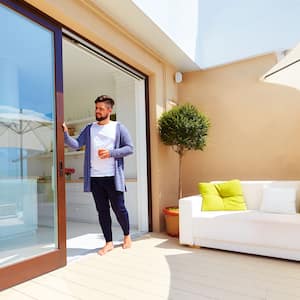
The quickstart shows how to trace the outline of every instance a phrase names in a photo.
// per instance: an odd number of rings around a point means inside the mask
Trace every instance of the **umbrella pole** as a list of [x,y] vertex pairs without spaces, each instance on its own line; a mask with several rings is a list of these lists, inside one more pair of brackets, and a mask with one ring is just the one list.
[[[20,175],[22,180],[23,178],[23,136],[22,132],[23,128],[22,129],[23,125],[23,121],[21,118],[20,123]],[[20,114],[22,114],[22,108],[20,108]]]
[[23,142],[22,133],[21,135],[21,140],[20,155],[20,173],[22,180],[23,178],[23,148],[22,146]]

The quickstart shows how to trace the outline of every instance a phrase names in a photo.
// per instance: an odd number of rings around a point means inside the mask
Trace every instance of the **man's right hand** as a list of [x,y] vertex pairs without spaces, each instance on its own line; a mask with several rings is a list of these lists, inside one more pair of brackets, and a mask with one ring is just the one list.
[[68,128],[65,123],[64,121],[62,125],[63,131],[68,133]]

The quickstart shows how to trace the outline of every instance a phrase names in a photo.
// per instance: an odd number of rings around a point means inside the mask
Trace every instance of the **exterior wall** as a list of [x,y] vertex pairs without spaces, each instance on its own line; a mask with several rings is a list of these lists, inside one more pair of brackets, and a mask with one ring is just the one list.
[[262,82],[258,79],[277,62],[274,55],[269,55],[229,65],[204,71],[185,73],[179,88],[179,98],[181,102],[189,102],[195,105],[208,115],[212,124],[208,137],[207,147],[204,152],[189,152],[183,160],[183,191],[185,195],[197,193],[197,183],[201,181],[234,179],[249,180],[255,179],[264,180],[298,180],[300,176],[300,141],[299,137],[300,127],[299,117],[300,113],[300,96],[299,91],[286,87]]
[[178,173],[169,166],[176,166],[178,160],[176,156],[168,149],[160,143],[157,130],[157,120],[159,116],[165,109],[165,101],[168,97],[177,101],[177,87],[173,80],[175,69],[160,59],[160,57],[145,47],[121,27],[113,22],[97,8],[92,5],[89,1],[77,0],[70,0],[66,1],[56,0],[27,0],[25,1],[58,21],[68,28],[101,47],[122,60],[143,72],[149,76],[149,102],[151,153],[152,189],[153,230],[158,231],[162,230],[164,225],[161,213],[161,208],[166,204],[176,204],[176,188]]

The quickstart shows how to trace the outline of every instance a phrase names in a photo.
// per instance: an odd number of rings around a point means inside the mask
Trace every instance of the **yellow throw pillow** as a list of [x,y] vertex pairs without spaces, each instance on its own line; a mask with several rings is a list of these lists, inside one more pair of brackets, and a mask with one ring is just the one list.
[[199,183],[198,185],[199,191],[202,196],[202,211],[211,211],[224,210],[224,205],[223,200],[220,196],[214,184],[210,183]]
[[199,183],[198,185],[199,191],[203,199],[202,204],[202,211],[227,210],[245,210],[247,209],[243,194],[242,188],[239,180],[231,180],[225,182],[216,184],[208,183]]
[[235,180],[231,180],[215,184],[216,189],[222,198],[235,195],[243,195],[243,193],[241,185],[239,180],[233,179]]
[[235,211],[242,210],[247,210],[246,204],[244,200],[243,196],[237,196],[237,195],[235,196],[227,197],[223,198],[224,208],[224,210],[231,210]]
[[215,184],[216,188],[216,189],[221,197],[222,197],[224,205],[224,210],[245,210],[247,209],[245,201],[243,195],[241,184],[239,180],[232,180],[221,183]]

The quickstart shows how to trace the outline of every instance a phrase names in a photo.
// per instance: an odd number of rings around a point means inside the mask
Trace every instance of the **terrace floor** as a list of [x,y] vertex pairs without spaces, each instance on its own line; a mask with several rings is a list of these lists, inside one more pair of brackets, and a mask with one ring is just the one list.
[[202,248],[198,249],[179,245],[177,238],[171,238],[166,235],[152,233],[136,238],[131,249],[124,250],[119,246],[104,256],[100,256],[93,252],[69,261],[67,266],[6,290],[0,293],[0,300],[38,300],[101,299],[186,299],[228,299],[232,300],[257,299],[276,299],[281,300],[300,299],[300,265],[296,262]]

